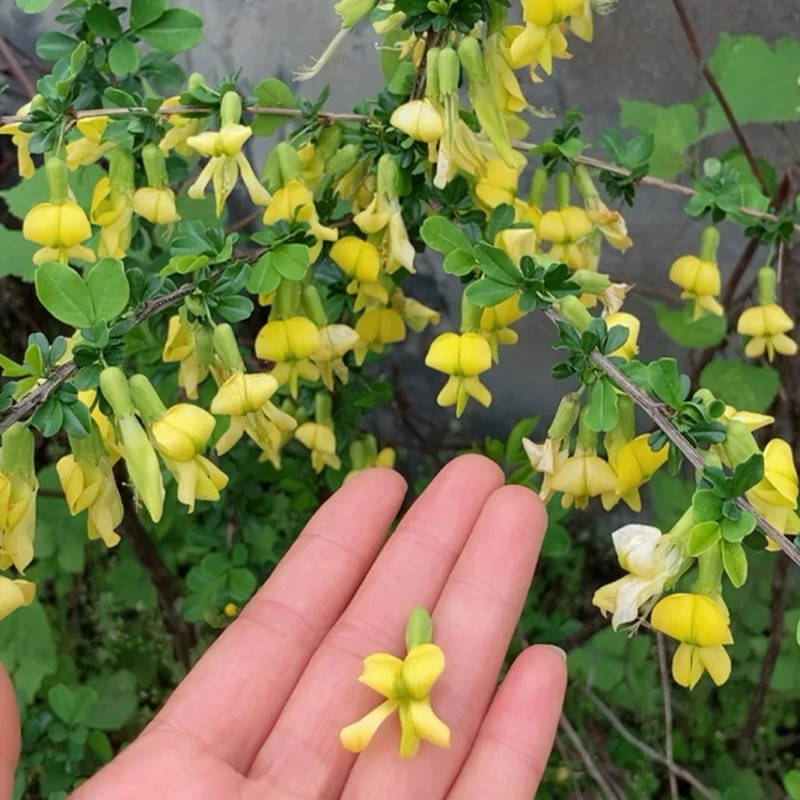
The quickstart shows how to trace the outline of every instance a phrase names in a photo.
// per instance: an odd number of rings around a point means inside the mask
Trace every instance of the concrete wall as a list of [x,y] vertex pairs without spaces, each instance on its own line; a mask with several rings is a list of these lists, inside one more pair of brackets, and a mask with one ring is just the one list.
[[[585,113],[584,136],[590,141],[608,125],[619,125],[619,99],[648,100],[662,104],[692,100],[705,90],[671,3],[661,0],[620,0],[617,14],[596,20],[596,41],[591,45],[573,41],[574,60],[557,62],[553,78],[530,88],[529,99],[535,105],[553,108],[559,115],[573,105]],[[271,75],[290,81],[292,71],[320,53],[339,25],[330,0],[271,1],[267,0],[185,0],[182,4],[198,11],[206,20],[207,41],[187,57],[187,67],[200,70],[212,80],[239,67],[249,85]],[[490,410],[471,408],[465,424],[483,430],[506,430],[518,416],[549,410],[566,387],[550,378],[552,325],[539,314],[517,324],[522,343],[502,351],[502,363],[485,378],[497,400]],[[696,250],[701,228],[683,213],[684,198],[653,187],[642,187],[636,209],[624,211],[635,246],[623,256],[607,250],[603,268],[630,281],[669,289],[666,272],[676,256]],[[794,0],[758,3],[741,0],[686,0],[704,52],[711,54],[721,32],[762,35],[769,41],[800,32],[800,5]],[[362,26],[340,49],[322,75],[302,88],[308,97],[315,97],[326,82],[331,84],[330,109],[347,110],[360,99],[375,93],[381,85],[375,39],[369,26]],[[423,411],[436,413],[434,401],[441,377],[419,366],[426,344],[415,336],[397,357],[408,393]],[[428,263],[410,285],[411,293],[445,310],[444,326],[457,326],[459,282],[439,273]],[[37,33],[48,24],[47,17],[25,17],[6,1],[0,11],[0,26],[8,39],[31,51]],[[755,151],[781,166],[791,156],[783,138],[773,129],[751,126],[747,131]],[[632,295],[628,306],[646,320],[642,346],[644,356],[678,352],[649,322],[653,315],[642,296]],[[722,270],[730,270],[741,249],[743,239],[734,227],[724,228],[720,260]],[[723,153],[734,141],[724,134],[705,141],[700,156]],[[541,138],[551,125],[536,120],[530,138]]]

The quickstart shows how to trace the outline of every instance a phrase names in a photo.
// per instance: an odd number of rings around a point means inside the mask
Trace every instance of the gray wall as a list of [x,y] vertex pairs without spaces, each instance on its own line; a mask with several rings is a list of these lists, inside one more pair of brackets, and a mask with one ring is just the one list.
[[[649,100],[661,104],[690,101],[706,89],[681,32],[672,4],[666,0],[620,0],[617,14],[596,20],[596,41],[591,45],[573,40],[574,60],[557,62],[553,78],[529,88],[528,97],[534,105],[553,108],[558,115],[574,104],[585,113],[584,137],[591,140],[608,125],[619,125],[619,99]],[[183,5],[196,9],[206,20],[207,41],[187,57],[187,66],[201,71],[213,80],[239,67],[249,84],[271,75],[290,81],[292,71],[320,53],[339,25],[330,0],[302,0],[298,2],[269,2],[250,0],[184,0]],[[485,377],[497,400],[490,410],[471,407],[465,424],[483,430],[504,431],[521,415],[549,410],[564,388],[548,375],[554,356],[549,346],[553,333],[550,323],[539,314],[517,324],[522,343],[502,351],[502,363]],[[641,187],[637,209],[624,211],[635,246],[623,256],[607,249],[601,266],[616,276],[678,293],[665,278],[672,259],[696,249],[701,227],[682,212],[684,198],[654,187]],[[800,32],[800,5],[794,0],[759,3],[735,0],[686,0],[704,52],[711,54],[721,32],[762,35],[769,41]],[[380,73],[373,32],[365,25],[347,39],[321,76],[302,87],[307,97],[315,97],[325,83],[331,83],[330,109],[345,110],[380,88]],[[397,356],[408,391],[422,411],[436,413],[434,399],[441,377],[419,366],[426,344],[415,336]],[[425,264],[410,285],[411,293],[445,310],[444,328],[458,325],[458,282],[437,272],[432,264]],[[30,52],[37,32],[47,24],[47,17],[26,17],[5,1],[0,12],[0,25],[6,38]],[[746,128],[755,152],[773,160],[779,169],[791,154],[779,133],[765,126]],[[650,323],[653,314],[641,294],[629,297],[629,309],[644,316],[646,333],[641,342],[644,356],[678,352]],[[724,227],[720,259],[722,270],[731,270],[744,240],[733,226]],[[734,142],[725,133],[704,141],[699,157],[725,152]],[[551,125],[536,119],[530,138],[541,138]]]

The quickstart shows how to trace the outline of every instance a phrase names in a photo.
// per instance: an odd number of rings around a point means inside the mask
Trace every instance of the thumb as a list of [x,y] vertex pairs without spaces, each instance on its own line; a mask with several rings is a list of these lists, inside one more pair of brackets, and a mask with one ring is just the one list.
[[10,678],[4,666],[0,664],[0,800],[10,800],[13,794],[15,770],[19,759],[21,746],[19,715],[15,692]]

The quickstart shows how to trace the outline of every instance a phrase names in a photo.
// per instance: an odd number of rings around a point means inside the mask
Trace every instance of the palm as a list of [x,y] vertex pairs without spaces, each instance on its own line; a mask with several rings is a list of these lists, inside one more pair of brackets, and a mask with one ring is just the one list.
[[[531,800],[547,759],[558,719],[565,682],[564,662],[552,648],[529,648],[516,662],[492,702],[496,680],[528,588],[545,525],[544,511],[533,493],[518,487],[503,487],[500,469],[481,457],[466,456],[447,466],[411,510],[383,549],[384,536],[402,501],[405,486],[397,474],[374,470],[351,481],[318,512],[271,578],[189,675],[150,726],[125,752],[75,793],[74,800],[165,798],[172,800],[370,798],[446,798],[464,800],[496,796],[500,786],[505,800]],[[415,604],[433,609],[435,639],[446,654],[447,666],[432,695],[435,711],[452,729],[451,748],[443,751],[425,743],[415,760],[403,761],[398,757],[399,726],[395,717],[386,721],[365,753],[355,756],[340,746],[338,731],[377,704],[381,697],[357,682],[363,658],[376,650],[402,654],[405,620]]]

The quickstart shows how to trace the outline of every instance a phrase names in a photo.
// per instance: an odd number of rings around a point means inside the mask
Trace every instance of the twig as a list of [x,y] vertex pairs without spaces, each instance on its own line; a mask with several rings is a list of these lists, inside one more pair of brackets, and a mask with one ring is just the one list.
[[605,777],[598,768],[594,760],[575,729],[564,714],[562,714],[559,722],[559,726],[567,737],[580,758],[585,767],[587,772],[594,780],[597,784],[606,800],[620,800],[620,798],[613,790]]
[[181,591],[177,579],[164,562],[158,550],[139,519],[132,492],[124,481],[120,463],[114,471],[123,504],[124,512],[123,522],[118,526],[119,533],[131,546],[136,556],[152,583],[164,611],[166,624],[172,636],[176,653],[187,670],[191,665],[191,649],[196,645],[196,636],[194,628],[182,618],[180,611]]
[[672,0],[688,43],[703,77],[719,103],[744,155],[753,174],[757,179],[764,194],[768,192],[767,186],[757,161],[745,137],[737,119],[725,95],[703,56],[697,37],[687,13],[682,0]]
[[0,54],[5,62],[9,72],[19,84],[23,94],[29,98],[33,97],[36,92],[36,88],[22,67],[11,49],[6,42],[4,37],[0,34]]
[[765,701],[781,648],[784,627],[783,618],[786,602],[785,594],[788,565],[788,560],[779,556],[773,571],[770,610],[770,633],[766,651],[761,666],[759,678],[745,722],[741,729],[739,742],[736,751],[736,759],[741,764],[745,764],[750,749],[755,738],[764,708]]
[[[605,372],[651,419],[666,435],[675,446],[697,470],[702,471],[707,465],[703,457],[680,432],[672,423],[659,405],[634,383],[606,356],[594,350],[590,359]],[[753,515],[761,531],[784,551],[791,561],[800,567],[800,552],[787,537],[770,523],[742,496],[734,501],[741,510]],[[564,321],[560,314],[552,308],[544,312],[554,322]]]
[[708,800],[717,800],[717,796],[691,772],[673,761],[635,736],[597,695],[591,689],[583,688],[582,690],[611,724],[614,729],[627,741],[646,755],[651,759],[665,766],[677,776],[689,784],[702,796]]
[[[673,762],[674,758],[673,749],[673,724],[671,688],[664,635],[658,630],[656,637],[659,667],[664,708],[665,732],[665,747],[666,757],[669,762]],[[668,768],[668,777],[671,800],[679,800],[677,781],[675,774],[672,770]]]
[[574,771],[569,766],[571,761],[570,754],[561,736],[557,736],[555,740],[555,747],[565,766],[569,774],[570,779],[572,783],[574,793],[573,800],[583,800],[583,795],[580,789],[580,786]]

